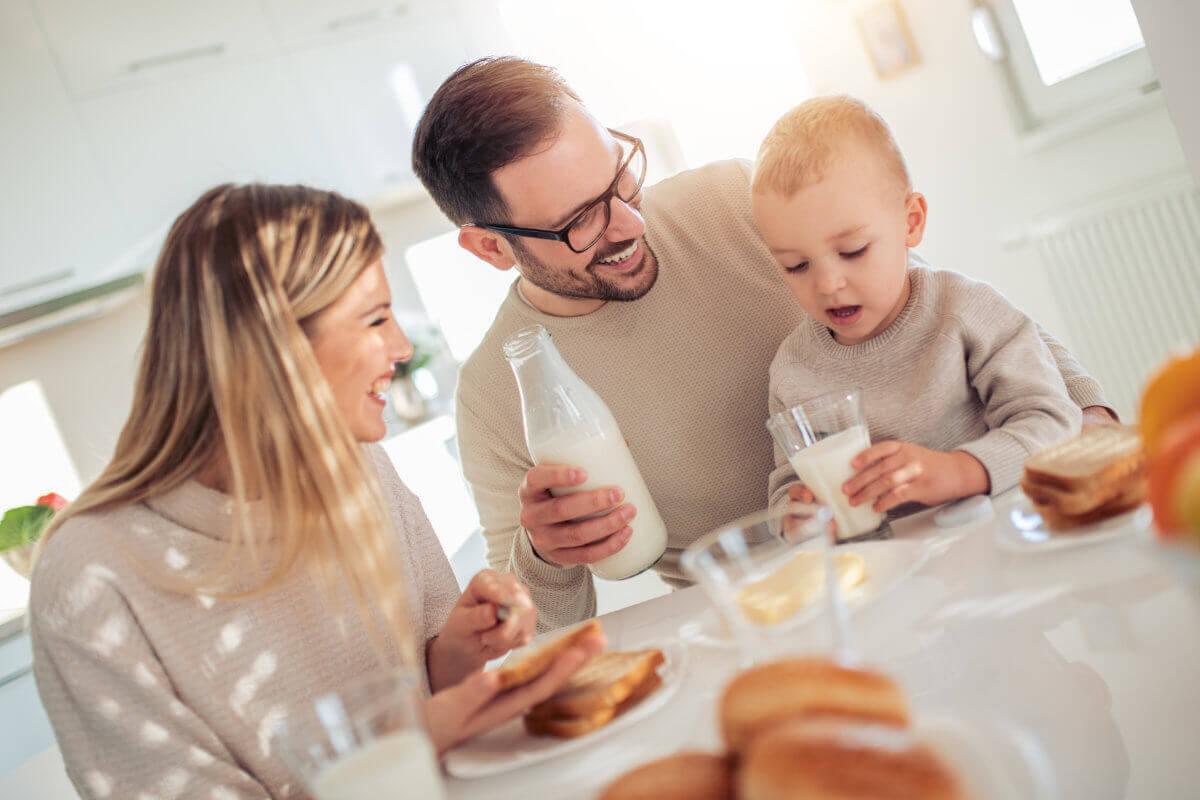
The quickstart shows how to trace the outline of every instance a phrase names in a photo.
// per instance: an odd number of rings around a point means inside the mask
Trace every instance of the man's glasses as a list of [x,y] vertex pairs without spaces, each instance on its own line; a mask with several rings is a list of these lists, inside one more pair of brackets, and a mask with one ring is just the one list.
[[638,138],[609,129],[610,134],[629,146],[629,150],[609,188],[558,230],[551,230],[517,227],[506,225],[471,223],[478,227],[505,234],[563,242],[575,253],[582,253],[596,244],[606,231],[611,219],[611,201],[614,196],[626,203],[632,202],[640,192],[647,173],[647,163],[643,142]]

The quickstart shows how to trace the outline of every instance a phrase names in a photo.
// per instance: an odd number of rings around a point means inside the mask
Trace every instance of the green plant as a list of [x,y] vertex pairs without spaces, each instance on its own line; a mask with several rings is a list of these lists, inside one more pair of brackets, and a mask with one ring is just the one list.
[[35,505],[15,507],[6,511],[0,522],[0,552],[33,543],[39,538],[46,525],[56,512],[66,504],[66,500],[56,493],[50,493],[38,499]]

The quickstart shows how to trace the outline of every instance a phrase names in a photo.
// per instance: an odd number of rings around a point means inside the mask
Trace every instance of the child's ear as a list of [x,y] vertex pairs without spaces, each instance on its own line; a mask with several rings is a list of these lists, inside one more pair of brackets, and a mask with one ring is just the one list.
[[516,262],[511,247],[508,242],[499,234],[481,227],[469,225],[460,229],[458,239],[460,246],[496,268],[503,271],[512,268]]
[[920,244],[922,240],[927,219],[927,202],[923,195],[913,191],[906,197],[906,246],[914,247]]

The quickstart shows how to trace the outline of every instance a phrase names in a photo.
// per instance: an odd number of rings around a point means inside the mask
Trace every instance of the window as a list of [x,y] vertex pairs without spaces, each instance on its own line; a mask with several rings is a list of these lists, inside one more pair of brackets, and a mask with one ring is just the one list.
[[998,60],[1010,72],[1025,128],[1031,129],[1094,111],[1098,106],[1124,104],[1158,87],[1130,0],[987,0],[1006,46],[1001,48]]

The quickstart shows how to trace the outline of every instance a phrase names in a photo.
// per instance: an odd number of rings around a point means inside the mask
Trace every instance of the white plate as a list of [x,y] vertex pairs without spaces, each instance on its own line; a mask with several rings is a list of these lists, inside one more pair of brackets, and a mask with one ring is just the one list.
[[998,548],[1013,553],[1034,553],[1095,544],[1148,530],[1152,521],[1152,514],[1148,506],[1142,506],[1132,511],[1091,524],[1065,531],[1053,531],[1046,526],[1027,498],[1022,496],[1008,511],[998,514],[994,538]]
[[1055,800],[1058,796],[1054,767],[1041,744],[1031,731],[1015,723],[978,715],[965,715],[961,713],[940,712],[919,714],[913,723],[915,736],[940,755],[946,764],[960,780],[966,796],[976,800],[1009,800],[1014,797],[1029,800]]
[[[930,556],[929,546],[925,542],[902,540],[883,540],[839,545],[834,552],[851,552],[860,554],[864,560],[865,577],[862,583],[843,594],[847,609],[851,614],[864,608],[890,591],[918,570]],[[680,627],[680,636],[689,642],[712,647],[730,648],[738,646],[717,610],[710,607],[696,618]],[[824,612],[824,596],[819,594],[813,602],[779,625],[764,629],[791,630],[804,624]]]
[[580,750],[632,726],[664,706],[677,690],[684,675],[687,659],[687,648],[682,642],[674,639],[659,645],[664,655],[664,662],[658,669],[663,685],[628,711],[607,724],[585,735],[571,739],[533,736],[526,732],[520,717],[500,727],[471,739],[446,754],[444,758],[445,769],[451,776],[467,779],[486,777]]

